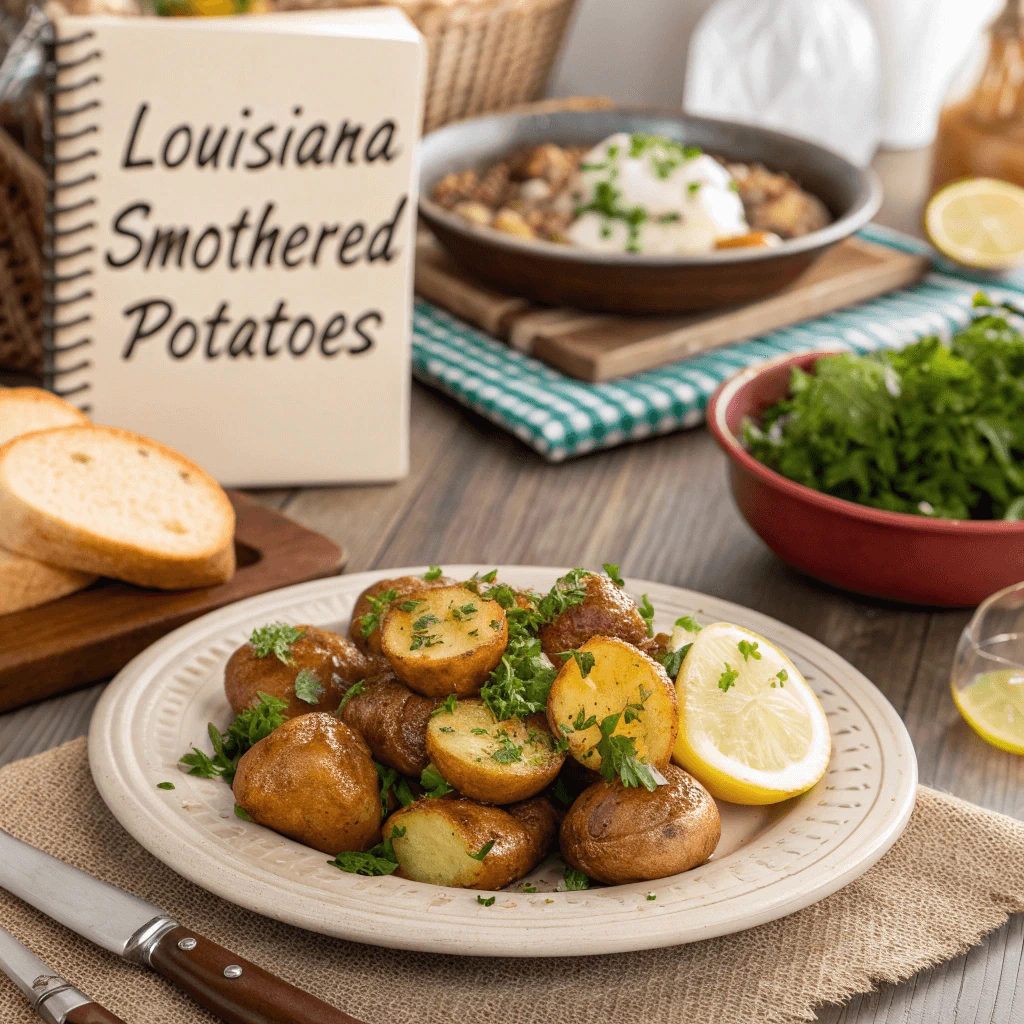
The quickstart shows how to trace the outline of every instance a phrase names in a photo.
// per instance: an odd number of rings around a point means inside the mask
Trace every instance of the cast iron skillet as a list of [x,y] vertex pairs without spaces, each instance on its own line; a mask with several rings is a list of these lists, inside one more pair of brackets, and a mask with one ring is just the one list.
[[[737,305],[770,295],[792,282],[832,245],[855,232],[874,216],[881,202],[881,188],[875,174],[818,145],[766,129],[677,113],[647,110],[612,110],[608,111],[494,115],[455,123],[428,134],[421,143],[420,214],[454,261],[471,274],[501,290],[551,304],[622,313],[677,313]],[[837,219],[826,228],[773,248],[723,250],[699,256],[652,256],[594,253],[555,243],[529,241],[471,224],[430,200],[434,185],[447,173],[488,164],[517,149],[547,142],[589,145],[619,131],[661,134],[731,160],[764,163],[770,170],[787,172],[802,186],[823,200]]]

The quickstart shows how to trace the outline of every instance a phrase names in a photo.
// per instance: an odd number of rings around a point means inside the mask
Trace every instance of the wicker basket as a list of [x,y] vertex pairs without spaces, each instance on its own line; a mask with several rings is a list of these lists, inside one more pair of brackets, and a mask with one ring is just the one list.
[[[455,119],[501,110],[536,99],[542,94],[577,0],[390,0],[369,0],[369,4],[398,6],[422,32],[428,45],[428,70],[425,91],[424,131],[429,131]],[[368,6],[368,0],[271,0],[269,5],[276,10]]]
[[[577,0],[396,0],[390,5],[400,7],[424,34],[428,45],[428,72],[425,93],[424,132],[462,117],[509,108],[536,99],[542,92]],[[0,126],[0,372],[38,375],[42,369],[43,222],[46,193],[43,171],[6,130]],[[265,8],[283,10],[386,4],[387,0],[266,0]],[[75,13],[139,13],[134,0],[64,0]],[[13,15],[23,5],[22,0],[0,0],[0,8]]]

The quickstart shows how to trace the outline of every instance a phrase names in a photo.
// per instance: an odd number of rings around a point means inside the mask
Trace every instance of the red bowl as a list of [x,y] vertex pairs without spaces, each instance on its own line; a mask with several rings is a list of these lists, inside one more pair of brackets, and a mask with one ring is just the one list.
[[729,458],[731,484],[735,500],[746,521],[778,556],[806,573],[831,585],[866,595],[917,604],[956,607],[974,606],[996,591],[1024,579],[1024,522],[941,520],[878,510],[818,492],[788,479],[754,459],[741,445],[743,419],[759,420],[766,409],[788,395],[792,367],[811,372],[817,360],[837,353],[818,352],[786,357],[744,370],[721,385],[708,406],[707,422],[712,433]]

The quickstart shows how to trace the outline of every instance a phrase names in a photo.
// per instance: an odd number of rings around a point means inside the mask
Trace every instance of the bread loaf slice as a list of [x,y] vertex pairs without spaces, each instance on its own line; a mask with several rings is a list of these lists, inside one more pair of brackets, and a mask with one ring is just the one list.
[[33,387],[0,388],[0,446],[18,435],[45,429],[88,423],[87,417],[74,406],[49,392]]
[[26,434],[0,446],[0,547],[57,566],[118,578],[138,585],[163,589],[185,589],[224,582],[234,574],[234,511],[224,491],[205,471],[175,451],[148,438],[119,429],[95,425],[78,425]]
[[96,580],[96,575],[54,566],[0,549],[0,615],[28,609],[68,595],[86,587]]

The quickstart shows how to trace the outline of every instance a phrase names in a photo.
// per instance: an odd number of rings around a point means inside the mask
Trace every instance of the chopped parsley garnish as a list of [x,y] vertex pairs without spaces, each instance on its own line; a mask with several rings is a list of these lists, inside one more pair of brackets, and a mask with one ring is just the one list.
[[496,579],[498,574],[498,569],[493,569],[484,574],[476,573],[468,580],[462,582],[461,586],[479,595],[480,593],[480,583],[492,584]]
[[619,572],[620,567],[619,564],[609,563],[603,563],[603,570],[616,586],[620,588],[624,587],[625,583]]
[[251,821],[253,820],[249,813],[243,808],[239,804],[235,803],[234,806],[234,815],[238,818],[245,821]]
[[517,746],[505,730],[499,730],[495,738],[499,740],[499,748],[491,754],[492,759],[501,764],[509,764],[521,761],[523,746]]
[[380,782],[380,797],[382,818],[387,816],[389,809],[389,793],[393,793],[394,797],[402,807],[408,807],[414,802],[414,798],[407,782],[394,768],[385,766],[375,761],[374,763]]
[[587,676],[595,664],[595,656],[590,652],[581,652],[575,649],[558,653],[558,657],[567,662],[569,659],[574,659],[583,678]]
[[523,893],[530,894],[537,892],[537,887],[531,884],[523,882],[521,885]]
[[451,694],[431,712],[431,717],[444,713],[450,714],[454,712],[457,705],[458,699],[456,694]]
[[482,862],[493,847],[495,843],[495,840],[489,840],[482,846],[480,850],[475,853],[468,855],[473,859]]
[[291,646],[304,636],[306,631],[280,622],[276,622],[254,629],[250,637],[249,642],[256,657],[262,659],[272,654],[285,664],[289,664],[292,659]]
[[352,698],[366,692],[366,680],[360,680],[347,689],[335,713],[340,715],[342,710]]
[[478,727],[471,728],[471,733],[477,735],[489,735],[489,731],[487,729]]
[[737,644],[739,652],[743,657],[745,662],[751,657],[755,660],[761,660],[762,656],[758,649],[758,642],[750,642],[742,640]]
[[495,895],[485,899],[483,896],[479,895],[476,898],[478,903],[483,906],[488,907],[492,906],[496,900]]
[[692,198],[700,189],[703,183],[699,181],[689,182],[687,186],[687,195]]
[[380,625],[381,620],[393,601],[399,597],[398,592],[393,589],[388,589],[376,596],[366,596],[372,610],[361,617],[360,622],[360,633],[364,639],[368,638]]
[[341,852],[333,859],[327,862],[343,871],[372,877],[389,875],[395,871],[398,865],[393,846],[393,840],[405,836],[406,828],[397,826],[392,828],[390,835],[380,843],[366,852]]
[[478,611],[477,607],[473,603],[468,603],[460,607],[453,607],[451,610],[451,615],[453,619],[460,622],[470,617]]
[[308,668],[304,668],[297,674],[294,685],[294,691],[297,698],[309,704],[318,704],[325,691],[324,687],[319,681],[315,673]]
[[161,782],[157,784],[156,788],[163,790],[174,790],[175,786],[172,782]]
[[449,785],[432,762],[421,772],[420,784],[424,790],[424,797],[429,798],[439,798],[453,791],[453,787]]
[[727,692],[734,683],[739,674],[737,670],[733,670],[729,664],[725,662],[725,671],[721,674],[718,685],[723,692]]
[[564,883],[566,891],[575,891],[586,890],[590,888],[590,880],[588,876],[582,872],[567,866],[564,872]]
[[443,641],[438,634],[427,632],[433,624],[439,624],[441,620],[431,613],[424,613],[412,623],[412,638],[410,644],[410,651],[441,645]]
[[572,800],[561,777],[555,779],[555,781],[549,788],[549,796],[567,809],[572,804]]
[[406,613],[410,613],[416,609],[421,604],[425,602],[421,599],[416,600],[407,600],[399,603],[396,607],[401,611]]
[[491,620],[489,624],[490,628],[495,631],[499,631],[501,628],[501,622],[497,620]]
[[650,893],[646,895],[646,899],[649,901],[653,901],[657,899],[656,894]]
[[595,726],[597,723],[596,715],[586,716],[586,709],[581,707],[575,719],[572,724],[573,731],[584,731]]
[[648,637],[654,636],[654,631],[653,623],[655,611],[646,593],[644,593],[638,609],[640,614],[646,624]]
[[437,566],[431,565],[423,577],[424,581],[432,582],[440,578],[442,574],[441,568]]
[[238,761],[246,751],[286,721],[287,717],[282,712],[288,707],[287,702],[266,693],[258,691],[258,704],[239,713],[226,732],[221,733],[212,722],[208,724],[208,733],[214,753],[212,757],[195,747],[181,758],[180,762],[191,767],[188,774],[205,778],[223,778],[229,785],[233,780]]
[[692,646],[692,642],[684,645],[676,651],[668,651],[660,659],[663,666],[666,672],[673,681],[677,679],[684,659],[689,650]]
[[933,518],[1019,521],[1024,518],[1024,403],[1020,389],[1024,374],[1024,336],[1010,317],[1021,312],[1014,306],[996,304],[978,293],[974,306],[987,308],[945,345],[938,337],[927,337],[899,349],[818,359],[813,374],[792,370],[789,397],[766,410],[761,425],[746,424],[744,440],[752,456],[790,479],[833,496],[883,510]]
[[514,717],[525,717],[545,709],[548,693],[557,671],[543,657],[537,631],[567,609],[583,603],[586,596],[585,578],[591,574],[583,568],[575,568],[557,581],[547,595],[527,594],[528,607],[520,607],[518,593],[506,585],[497,584],[482,595],[485,599],[496,601],[506,612],[509,639],[504,655],[481,692],[481,698],[499,721]]
[[689,615],[685,615],[677,619],[673,625],[680,627],[690,633],[699,633],[703,627],[699,625],[693,616]]
[[[784,687],[784,683],[789,679],[787,670],[783,669],[776,674],[779,687]],[[772,687],[776,687],[774,680],[771,684]]]
[[601,758],[600,774],[609,783],[617,777],[626,788],[643,786],[652,793],[658,785],[649,766],[637,754],[634,738],[626,735],[615,735],[615,730],[623,716],[627,724],[638,719],[646,701],[651,695],[651,691],[646,691],[640,686],[640,702],[627,704],[623,712],[604,717],[599,726],[600,738],[594,749]]

